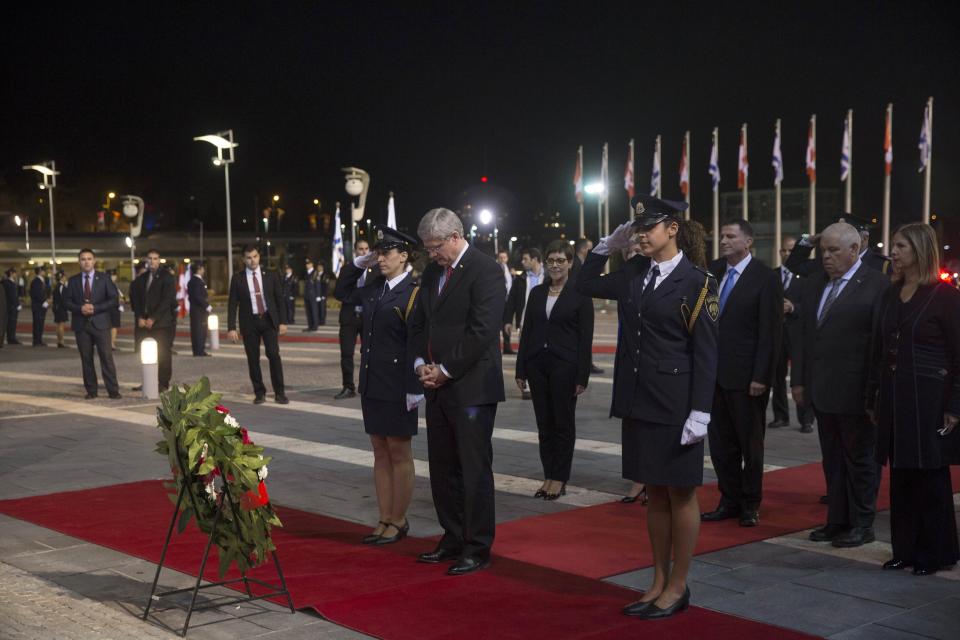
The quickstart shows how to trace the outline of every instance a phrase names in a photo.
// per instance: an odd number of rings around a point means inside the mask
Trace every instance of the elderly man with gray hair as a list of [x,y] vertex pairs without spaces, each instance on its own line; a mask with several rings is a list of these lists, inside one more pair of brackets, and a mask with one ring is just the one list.
[[435,551],[419,555],[419,561],[429,563],[454,562],[447,574],[463,575],[488,566],[495,530],[494,489],[492,467],[492,436],[497,404],[505,399],[499,339],[500,325],[504,307],[503,272],[494,260],[466,243],[461,220],[449,209],[437,208],[425,213],[417,230],[431,261],[422,274],[419,297],[410,315],[408,327],[410,358],[425,390],[429,464],[432,494],[443,534]]
[[793,371],[792,394],[798,404],[810,403],[816,413],[829,499],[827,523],[809,534],[812,541],[831,542],[836,547],[854,547],[874,541],[873,523],[875,515],[878,469],[874,461],[877,433],[865,410],[865,397],[872,351],[871,346],[884,294],[890,283],[887,276],[863,262],[860,256],[860,234],[851,224],[841,222],[830,225],[821,235],[819,245],[824,270],[811,276],[804,288],[801,309],[801,345]]

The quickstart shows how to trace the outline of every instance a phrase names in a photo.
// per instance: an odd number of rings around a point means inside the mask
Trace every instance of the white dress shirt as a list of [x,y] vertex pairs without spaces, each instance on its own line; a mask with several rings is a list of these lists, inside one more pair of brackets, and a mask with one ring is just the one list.
[[251,309],[253,314],[258,314],[258,306],[253,279],[253,275],[256,274],[259,288],[265,314],[269,308],[264,290],[264,282],[261,268],[258,266],[255,270],[245,269],[246,279],[251,302]]

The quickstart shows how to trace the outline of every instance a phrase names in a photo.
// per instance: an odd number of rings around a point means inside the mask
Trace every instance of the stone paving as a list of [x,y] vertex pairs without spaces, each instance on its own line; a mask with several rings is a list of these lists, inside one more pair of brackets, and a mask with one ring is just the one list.
[[[878,564],[889,557],[889,527],[887,513],[877,515],[877,542],[855,550],[839,550],[808,542],[804,532],[696,557],[691,584],[695,604],[832,638],[960,638],[960,570],[918,580],[908,573],[879,572]],[[153,423],[155,405],[130,389],[139,382],[139,369],[128,334],[120,336],[116,358],[124,400],[83,401],[76,350],[9,345],[0,351],[0,500],[166,476],[165,460],[152,451],[158,435]],[[358,398],[337,402],[331,397],[340,387],[337,344],[286,342],[281,347],[291,406],[252,405],[242,347],[225,343],[213,358],[191,358],[188,338],[179,338],[173,380],[191,382],[206,374],[234,413],[275,456],[270,475],[271,497],[279,503],[357,522],[374,523],[376,510],[369,464],[369,442],[361,427]],[[182,625],[183,611],[175,607],[160,611],[146,623],[139,619],[156,565],[0,515],[0,638],[119,638],[168,637]],[[528,488],[538,486],[541,476],[531,407],[512,384],[513,358],[504,357],[508,401],[499,407],[494,442],[498,522],[615,499],[629,486],[620,478],[619,423],[608,418],[612,355],[597,354],[594,360],[607,371],[593,378],[578,406],[578,446],[569,496],[554,503],[530,499]],[[193,616],[190,638],[350,638],[366,636],[330,623],[308,611],[294,614],[267,602],[211,609]],[[800,434],[796,426],[768,431],[766,463],[776,469],[820,460],[816,434]],[[425,474],[418,474],[410,518],[413,535],[428,536],[439,532]],[[610,581],[642,590],[649,583],[650,569],[610,577]],[[598,314],[596,343],[613,344],[616,330],[611,315]],[[190,578],[165,569],[162,585],[168,589],[187,585]],[[423,431],[413,444],[420,468],[427,457]],[[326,326],[317,335],[336,338],[336,326]],[[711,467],[705,467],[705,482],[715,479]]]

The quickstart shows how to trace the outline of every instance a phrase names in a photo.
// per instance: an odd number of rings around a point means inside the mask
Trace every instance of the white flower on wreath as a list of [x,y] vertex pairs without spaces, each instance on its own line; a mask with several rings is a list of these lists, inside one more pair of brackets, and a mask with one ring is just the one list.
[[215,502],[217,498],[217,494],[215,486],[214,478],[211,478],[209,482],[205,484],[205,490],[206,496],[210,501]]
[[[258,477],[261,482],[265,481],[268,475],[268,467],[265,465],[257,469],[257,473]],[[257,457],[261,460],[264,458],[261,454]]]
[[224,423],[230,426],[235,428],[239,428],[240,426],[239,422],[232,416],[227,413],[224,417]]

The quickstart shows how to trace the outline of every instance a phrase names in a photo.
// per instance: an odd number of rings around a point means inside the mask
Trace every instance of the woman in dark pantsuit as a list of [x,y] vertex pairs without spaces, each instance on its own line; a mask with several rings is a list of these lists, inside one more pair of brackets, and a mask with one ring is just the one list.
[[874,377],[867,391],[867,407],[879,427],[877,458],[881,464],[890,463],[891,526],[893,558],[882,565],[884,569],[899,569],[912,566],[914,575],[927,575],[957,563],[960,556],[949,465],[960,464],[960,429],[956,428],[960,414],[960,291],[939,280],[939,254],[936,234],[929,225],[913,222],[895,232],[892,243],[893,284],[885,299],[875,343]]
[[53,288],[53,309],[54,321],[56,325],[57,345],[58,348],[66,348],[65,341],[65,336],[66,324],[70,321],[69,314],[64,298],[66,291],[65,273],[59,269],[55,274],[56,282]]
[[586,390],[590,372],[591,352],[594,324],[594,312],[591,298],[578,294],[568,277],[573,263],[573,251],[569,243],[557,241],[548,246],[546,264],[550,280],[530,290],[521,337],[515,376],[518,387],[523,391],[529,382],[538,431],[541,461],[544,469],[544,483],[534,496],[553,501],[565,494],[565,486],[569,479],[576,436],[575,421],[576,398]]
[[[362,540],[365,544],[383,545],[398,542],[408,534],[409,526],[406,515],[412,498],[415,478],[411,439],[418,431],[418,404],[423,398],[423,390],[407,352],[407,319],[417,298],[418,289],[407,266],[416,238],[384,226],[377,231],[378,241],[373,251],[343,265],[336,283],[335,296],[345,305],[362,307],[361,359],[359,388],[365,432],[369,435],[374,453],[374,478],[379,511],[378,526]],[[379,270],[378,277],[367,277],[362,287],[357,286],[361,276],[375,264]]]

